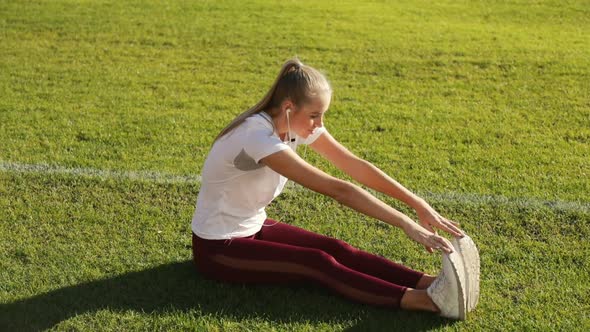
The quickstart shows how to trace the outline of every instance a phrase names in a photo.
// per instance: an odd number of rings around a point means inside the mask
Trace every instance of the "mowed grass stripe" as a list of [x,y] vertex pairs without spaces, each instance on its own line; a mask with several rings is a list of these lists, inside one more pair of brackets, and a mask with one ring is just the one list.
[[[155,171],[131,171],[105,170],[89,168],[70,168],[58,165],[42,164],[26,164],[10,162],[0,162],[0,171],[22,173],[34,173],[77,176],[104,179],[110,179],[118,181],[142,181],[158,183],[173,183],[200,185],[202,176],[196,174],[178,175]],[[432,202],[439,203],[455,203],[475,205],[484,205],[503,206],[517,208],[546,208],[564,211],[590,213],[590,203],[558,200],[544,200],[527,197],[511,198],[500,195],[482,195],[474,193],[447,192],[443,193],[427,192],[418,192],[419,195]],[[286,187],[287,191],[297,191],[306,189],[290,181]],[[377,192],[370,190],[373,194]]]

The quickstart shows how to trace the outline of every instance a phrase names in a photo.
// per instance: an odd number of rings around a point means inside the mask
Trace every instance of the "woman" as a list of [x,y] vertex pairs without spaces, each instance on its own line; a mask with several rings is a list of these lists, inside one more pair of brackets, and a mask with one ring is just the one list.
[[[412,239],[424,245],[428,251],[441,250],[447,259],[456,260],[451,242],[435,232],[435,227],[458,237],[464,236],[455,223],[442,217],[423,200],[412,193],[369,162],[357,157],[333,138],[323,125],[323,116],[329,107],[332,90],[327,80],[320,72],[294,59],[285,63],[271,89],[260,102],[233,120],[217,137],[203,167],[202,182],[192,223],[194,261],[199,271],[207,277],[228,282],[247,283],[286,283],[309,281],[317,282],[352,300],[369,304],[405,309],[437,312],[446,317],[464,318],[465,300],[461,298],[461,285],[458,276],[441,273],[438,278],[400,265],[378,256],[354,248],[342,241],[317,234],[267,218],[264,208],[280,194],[288,178],[318,193],[326,195],[359,212],[400,228]],[[415,209],[420,220],[420,225],[352,183],[335,178],[308,164],[294,152],[299,144],[306,144],[354,179],[368,187],[400,200]]]

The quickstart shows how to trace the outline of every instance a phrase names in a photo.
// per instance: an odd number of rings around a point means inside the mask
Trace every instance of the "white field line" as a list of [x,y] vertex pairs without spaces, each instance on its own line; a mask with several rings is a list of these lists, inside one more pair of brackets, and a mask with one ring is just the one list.
[[[0,171],[12,173],[31,173],[65,175],[103,179],[110,179],[122,181],[126,180],[131,181],[148,182],[170,184],[190,184],[199,185],[201,181],[201,175],[176,175],[151,171],[127,171],[105,170],[86,168],[69,168],[56,165],[42,164],[25,164],[0,161]],[[576,202],[556,200],[552,201],[526,197],[512,198],[499,195],[482,195],[466,193],[456,193],[450,192],[446,193],[418,192],[417,194],[432,203],[453,203],[469,205],[489,206],[518,207],[532,209],[539,208],[547,208],[555,210],[590,213],[590,202]],[[292,191],[309,190],[290,181],[284,191]]]
[[105,170],[86,168],[68,168],[56,165],[40,164],[27,164],[4,162],[0,162],[0,171],[18,173],[37,173],[51,175],[51,174],[62,175],[69,175],[83,177],[88,177],[102,179],[125,180],[160,183],[199,184],[201,180],[200,175],[189,175],[185,176],[168,174],[159,172],[145,171],[127,171]]

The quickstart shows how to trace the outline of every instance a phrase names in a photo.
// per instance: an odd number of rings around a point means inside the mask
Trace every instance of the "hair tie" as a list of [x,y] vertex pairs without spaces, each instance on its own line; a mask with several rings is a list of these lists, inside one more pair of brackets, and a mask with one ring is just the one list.
[[302,69],[302,64],[299,62],[295,62],[292,68],[296,71],[298,71]]
[[291,73],[295,73],[301,70],[302,66],[301,65],[297,63],[293,63],[284,73],[284,75]]

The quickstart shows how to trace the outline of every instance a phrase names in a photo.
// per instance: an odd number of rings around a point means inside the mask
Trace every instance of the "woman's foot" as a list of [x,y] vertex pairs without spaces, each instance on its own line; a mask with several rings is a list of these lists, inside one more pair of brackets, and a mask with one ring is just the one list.
[[432,284],[425,290],[434,303],[440,310],[440,315],[444,317],[463,320],[466,318],[466,284],[462,257],[455,251],[449,254],[443,253],[442,258],[442,271]]
[[466,235],[462,238],[456,238],[452,240],[453,248],[459,253],[463,260],[465,280],[466,284],[466,291],[467,311],[470,312],[475,308],[478,302],[479,294],[480,270],[480,259],[478,250],[474,242],[469,236]]
[[421,278],[416,285],[415,289],[423,290],[428,288],[434,281],[436,278],[436,276],[433,276],[428,274],[424,274]]
[[425,290],[416,289],[408,288],[402,298],[400,305],[402,309],[407,310],[415,310],[428,311],[438,313],[439,310]]

